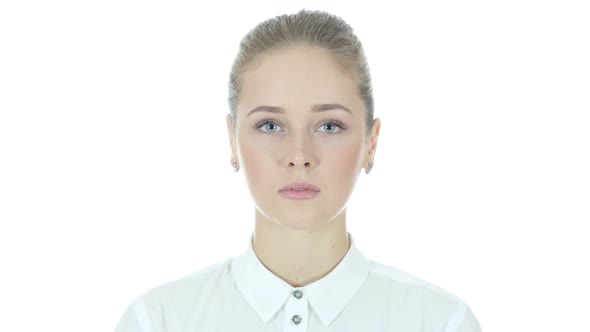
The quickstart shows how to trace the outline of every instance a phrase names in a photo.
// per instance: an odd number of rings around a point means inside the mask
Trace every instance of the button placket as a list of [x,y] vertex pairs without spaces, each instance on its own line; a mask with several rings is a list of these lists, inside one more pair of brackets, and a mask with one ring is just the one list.
[[291,292],[291,296],[287,302],[285,310],[286,310],[285,325],[283,331],[287,332],[304,331],[307,329],[308,322],[306,317],[309,317],[309,305],[307,300],[304,296],[304,291],[300,289],[296,289]]

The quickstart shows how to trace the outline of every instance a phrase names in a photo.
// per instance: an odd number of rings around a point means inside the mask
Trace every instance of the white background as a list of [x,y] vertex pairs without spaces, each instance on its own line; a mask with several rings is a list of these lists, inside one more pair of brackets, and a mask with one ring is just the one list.
[[148,289],[243,252],[254,226],[254,206],[241,173],[233,172],[225,121],[229,72],[242,35],[264,19],[305,8],[325,10],[342,17],[354,28],[365,48],[373,79],[376,116],[383,120],[374,168],[370,175],[362,173],[348,205],[348,227],[360,250],[371,260],[402,269],[454,293],[470,305],[485,331],[589,331],[589,289],[590,156],[590,25],[585,1],[415,1],[389,3],[300,1],[287,5],[255,1],[201,5],[194,1],[2,1],[0,11],[0,331],[111,331],[131,300]]

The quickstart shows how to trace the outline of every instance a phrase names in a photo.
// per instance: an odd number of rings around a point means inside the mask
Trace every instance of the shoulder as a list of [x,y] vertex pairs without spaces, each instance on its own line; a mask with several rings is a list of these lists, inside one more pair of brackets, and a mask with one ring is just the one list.
[[133,326],[133,328],[120,329],[123,331],[164,331],[176,328],[171,321],[166,321],[166,317],[174,317],[178,318],[190,315],[188,311],[192,304],[199,303],[204,303],[203,299],[210,298],[212,292],[222,286],[229,276],[228,267],[232,257],[225,261],[207,266],[175,279],[155,286],[138,295],[131,301],[119,326]]
[[140,297],[147,303],[170,301],[176,301],[195,294],[204,292],[214,286],[228,274],[228,268],[232,258],[230,258],[221,262],[209,265],[175,279],[159,284],[143,293]]
[[376,296],[384,296],[389,306],[403,312],[405,316],[419,318],[425,330],[444,328],[444,331],[480,331],[479,324],[469,306],[458,296],[442,287],[403,270],[373,261],[369,261],[369,291]]
[[437,285],[408,272],[395,267],[372,261],[369,261],[370,271],[371,277],[378,279],[382,282],[390,284],[390,287],[402,287],[406,290],[429,298],[430,300],[437,299],[451,303],[463,302],[459,297],[447,290]]

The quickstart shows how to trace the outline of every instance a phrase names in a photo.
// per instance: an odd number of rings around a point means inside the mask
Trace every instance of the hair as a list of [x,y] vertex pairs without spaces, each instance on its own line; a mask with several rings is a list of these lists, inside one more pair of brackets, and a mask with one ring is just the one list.
[[374,124],[374,105],[370,72],[362,44],[349,25],[344,20],[337,16],[323,11],[303,9],[296,13],[280,15],[260,23],[248,32],[241,40],[238,52],[230,72],[228,100],[232,127],[235,133],[237,116],[237,106],[241,89],[241,76],[255,61],[268,53],[296,46],[304,46],[317,47],[327,50],[332,54],[335,61],[346,71],[352,74],[358,84],[359,93],[364,102],[366,113],[367,139]]

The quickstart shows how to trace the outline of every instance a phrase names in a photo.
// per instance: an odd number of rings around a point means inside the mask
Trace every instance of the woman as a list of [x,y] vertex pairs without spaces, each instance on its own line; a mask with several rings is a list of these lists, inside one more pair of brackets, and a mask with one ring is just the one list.
[[367,260],[357,248],[346,228],[346,205],[362,168],[369,173],[373,165],[381,121],[373,118],[373,101],[369,69],[360,43],[350,27],[338,17],[324,12],[302,10],[296,14],[279,16],[261,23],[244,37],[230,75],[229,94],[230,112],[226,118],[231,152],[231,162],[237,172],[242,168],[255,204],[255,229],[243,254],[155,288],[139,296],[130,304],[116,328],[118,332],[153,331],[405,331],[481,331],[479,324],[469,307],[457,297],[435,286],[394,268]]

